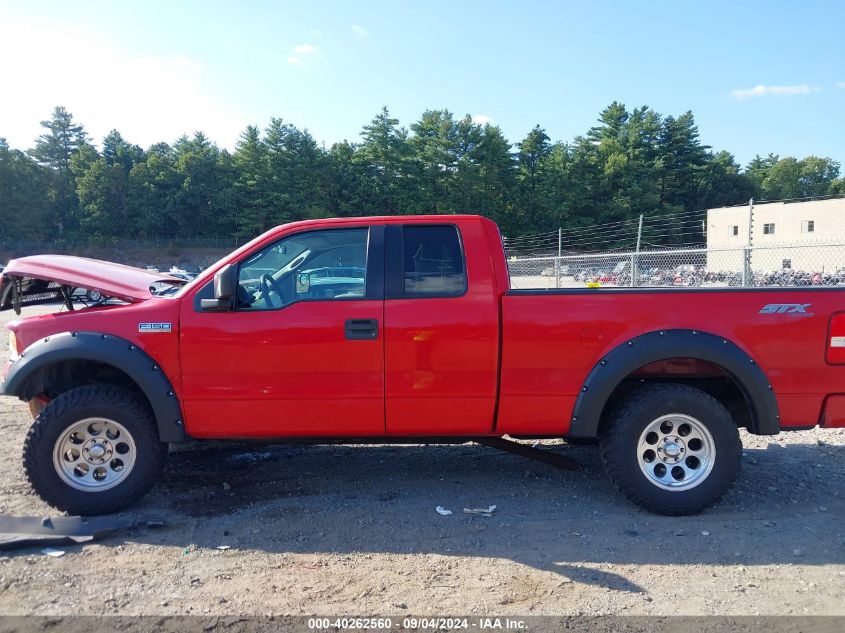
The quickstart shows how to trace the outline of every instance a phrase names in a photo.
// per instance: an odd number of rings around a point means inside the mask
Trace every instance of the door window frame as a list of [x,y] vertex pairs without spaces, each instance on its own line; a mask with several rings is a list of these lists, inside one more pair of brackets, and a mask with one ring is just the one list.
[[[300,236],[308,233],[345,230],[367,230],[365,277],[365,290],[363,296],[342,298],[308,298],[298,299],[284,306],[257,310],[239,309],[236,304],[230,312],[207,312],[211,314],[225,314],[233,312],[248,313],[263,313],[280,311],[299,303],[316,302],[340,302],[349,301],[380,300],[384,299],[385,273],[385,226],[380,224],[368,225],[361,225],[315,228],[288,234],[249,252],[231,265],[237,266],[239,277],[241,265],[260,252],[294,236]],[[194,311],[207,313],[201,307],[201,298],[213,298],[213,277],[195,293],[193,303]]]

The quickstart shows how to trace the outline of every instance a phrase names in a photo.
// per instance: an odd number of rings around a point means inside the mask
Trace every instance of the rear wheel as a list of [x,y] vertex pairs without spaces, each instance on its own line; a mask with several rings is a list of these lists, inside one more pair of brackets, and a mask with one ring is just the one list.
[[610,418],[604,428],[600,443],[605,468],[617,487],[633,502],[653,512],[670,515],[696,514],[719,500],[731,486],[739,472],[742,448],[737,427],[726,408],[706,392],[682,384],[655,384],[645,386],[631,393]]
[[27,478],[40,497],[56,508],[75,514],[92,515],[109,513],[123,508],[140,498],[152,487],[164,461],[167,446],[158,440],[155,423],[151,414],[132,392],[118,387],[105,385],[91,385],[73,389],[57,397],[44,407],[31,427],[24,444],[24,467]]

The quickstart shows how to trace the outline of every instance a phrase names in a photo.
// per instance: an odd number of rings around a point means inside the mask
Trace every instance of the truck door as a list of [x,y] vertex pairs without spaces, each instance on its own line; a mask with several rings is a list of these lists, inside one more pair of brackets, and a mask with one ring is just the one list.
[[246,255],[239,263],[239,298],[232,312],[203,312],[199,299],[213,296],[212,282],[203,287],[191,301],[183,301],[180,336],[184,407],[188,433],[194,437],[320,436],[383,435],[384,429],[383,226],[361,226],[309,230],[291,234]]
[[476,221],[459,224],[388,224],[386,236],[385,296],[386,428],[389,435],[453,435],[490,433],[494,423],[498,374],[499,318],[498,299],[493,286],[491,257],[482,224]]

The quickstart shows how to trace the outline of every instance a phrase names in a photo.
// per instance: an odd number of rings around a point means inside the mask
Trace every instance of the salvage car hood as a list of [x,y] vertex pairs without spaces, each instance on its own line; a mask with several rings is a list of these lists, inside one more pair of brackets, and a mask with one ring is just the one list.
[[[3,299],[7,296],[6,288],[12,280],[22,280],[22,297],[27,305],[25,296],[30,294],[30,290],[44,294],[48,293],[59,294],[59,286],[66,286],[96,290],[106,296],[129,302],[143,301],[152,297],[154,284],[164,283],[178,285],[184,284],[185,280],[162,273],[94,259],[62,255],[38,255],[11,260],[3,271]],[[5,299],[2,307],[7,307]]]

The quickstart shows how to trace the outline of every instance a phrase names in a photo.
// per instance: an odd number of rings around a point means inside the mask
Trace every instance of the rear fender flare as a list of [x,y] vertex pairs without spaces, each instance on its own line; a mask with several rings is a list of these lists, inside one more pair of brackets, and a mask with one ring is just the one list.
[[171,383],[157,362],[136,345],[125,339],[112,335],[93,332],[65,332],[46,337],[31,345],[9,367],[2,389],[3,394],[24,397],[35,395],[25,393],[26,382],[41,369],[62,361],[83,360],[99,362],[112,366],[128,375],[145,395],[150,404],[157,423],[159,437],[162,442],[177,442],[187,440],[180,404]]
[[751,433],[773,436],[781,431],[777,399],[765,373],[749,355],[729,339],[710,333],[684,329],[673,329],[650,332],[636,337],[618,346],[605,355],[592,369],[586,378],[574,406],[568,435],[572,437],[593,438],[598,436],[601,417],[612,393],[623,380],[638,368],[655,361],[681,357],[698,359],[719,365],[730,374],[751,405]]

